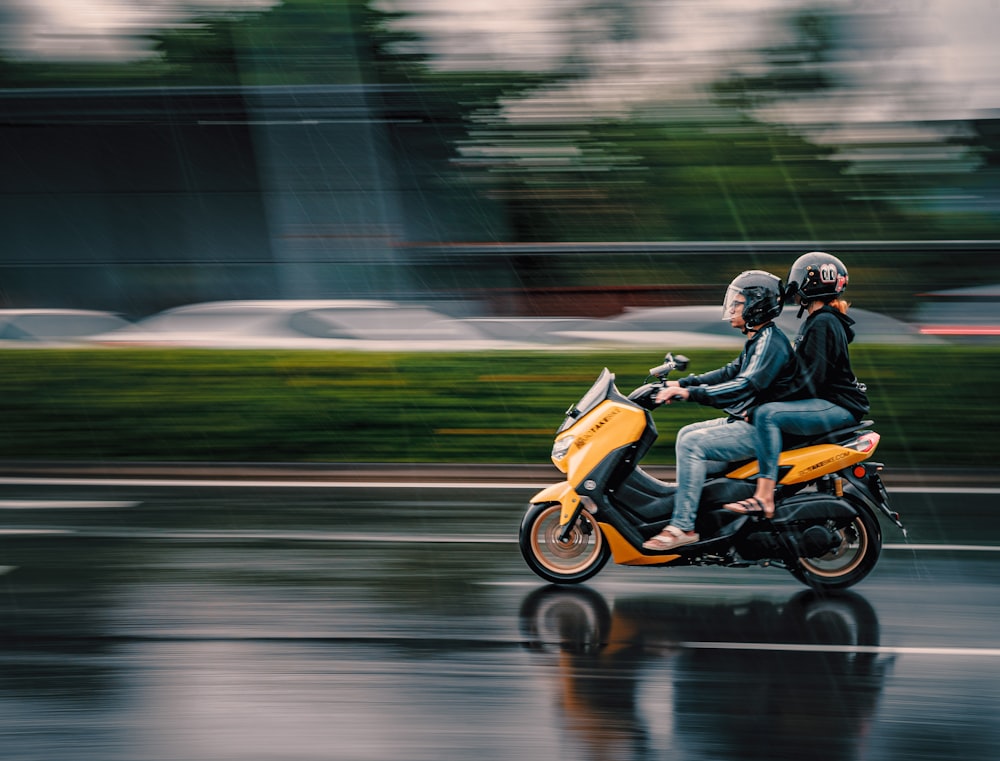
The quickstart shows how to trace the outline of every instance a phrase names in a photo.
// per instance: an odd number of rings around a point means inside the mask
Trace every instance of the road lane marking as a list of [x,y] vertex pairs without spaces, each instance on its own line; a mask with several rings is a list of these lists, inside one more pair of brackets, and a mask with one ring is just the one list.
[[67,535],[76,534],[77,532],[71,529],[63,529],[59,528],[53,529],[12,528],[11,528],[6,529],[0,529],[0,535],[5,536],[19,536],[48,535]]
[[967,494],[990,495],[1000,494],[1000,487],[892,487],[887,485],[885,486],[891,497],[892,493],[921,494]]
[[[101,486],[215,488],[331,489],[346,488],[373,489],[407,489],[452,490],[456,489],[489,490],[538,490],[551,486],[556,480],[536,483],[523,482],[377,481],[366,480],[350,481],[332,481],[273,479],[198,479],[82,477],[0,477],[0,485],[49,486]],[[947,487],[943,486],[899,487],[886,486],[890,494],[955,494],[1000,495],[1000,487]]]
[[882,655],[944,656],[951,657],[1000,657],[1000,648],[896,646],[815,644],[721,642],[681,642],[676,645],[680,649],[747,651],[804,652],[819,653],[840,653],[851,654],[862,653]]
[[165,479],[143,478],[47,478],[25,477],[0,477],[0,485],[47,486],[115,486],[144,487],[173,487],[196,488],[202,487],[225,488],[263,488],[328,489],[345,488],[374,489],[525,489],[538,490],[550,486],[551,482],[532,484],[518,483],[462,482],[434,482],[412,481],[403,482],[365,481],[265,480],[219,479]]
[[109,501],[65,500],[0,500],[0,510],[27,510],[50,509],[122,509],[136,507],[142,503],[137,501]]
[[883,545],[883,550],[922,551],[961,551],[988,552],[1000,552],[1000,545],[979,545],[920,543],[909,544],[905,543],[887,543]]
[[[158,530],[121,528],[115,529],[59,528],[42,529],[22,528],[0,529],[0,535],[74,535],[84,538],[123,538],[177,540],[285,541],[363,543],[454,544],[517,544],[517,537],[505,534],[444,535],[437,534],[423,535],[406,533],[396,534],[368,532],[286,531],[261,531],[245,529],[223,530]],[[907,551],[1000,552],[1000,545],[922,544],[887,544],[882,549],[889,551]]]
[[[39,533],[55,533],[74,534],[82,538],[111,538],[185,540],[273,541],[368,543],[458,544],[505,544],[516,543],[516,539],[503,535],[457,535],[453,536],[402,534],[325,532],[321,531],[298,531],[202,530],[88,529],[55,529],[49,530],[11,529],[10,532]],[[0,535],[7,530],[0,529]]]

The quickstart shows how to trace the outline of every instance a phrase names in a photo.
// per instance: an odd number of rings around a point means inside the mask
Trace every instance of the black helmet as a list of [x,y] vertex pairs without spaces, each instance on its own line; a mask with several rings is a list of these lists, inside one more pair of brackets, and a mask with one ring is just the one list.
[[805,301],[821,300],[828,301],[839,296],[848,285],[848,272],[846,266],[836,257],[825,252],[813,251],[800,256],[791,267],[788,277],[788,284],[785,294],[785,300],[789,301],[800,295]]
[[742,316],[747,325],[760,326],[776,318],[781,313],[783,304],[781,280],[773,274],[760,270],[749,270],[740,274],[732,281],[727,290],[723,306],[723,320],[729,320],[734,310],[733,301],[737,295],[742,295],[745,299]]

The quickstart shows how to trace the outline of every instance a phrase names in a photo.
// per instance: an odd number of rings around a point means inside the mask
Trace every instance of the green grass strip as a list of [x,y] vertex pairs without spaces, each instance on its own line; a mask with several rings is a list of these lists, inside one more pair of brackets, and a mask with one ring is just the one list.
[[[582,394],[605,365],[614,372],[623,393],[644,382],[647,369],[660,361],[660,353],[552,350],[474,353],[403,353],[127,349],[5,350],[0,387],[0,417],[4,422],[0,458],[11,460],[206,461],[224,462],[415,462],[548,463],[553,433],[568,406]],[[1000,351],[984,347],[864,346],[852,350],[856,372],[868,385],[876,428],[883,436],[877,458],[890,466],[905,468],[963,467],[995,469],[998,450],[992,436],[1000,424]],[[674,433],[679,426],[716,414],[712,409],[681,403],[655,412],[660,439],[647,461],[672,465]],[[691,371],[707,371],[732,359],[733,351],[679,349],[692,359]]]

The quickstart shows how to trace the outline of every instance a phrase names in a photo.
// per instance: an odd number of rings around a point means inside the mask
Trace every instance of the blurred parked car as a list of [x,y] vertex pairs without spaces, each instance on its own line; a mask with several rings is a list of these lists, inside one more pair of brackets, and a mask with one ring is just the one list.
[[173,308],[123,328],[92,337],[93,341],[106,345],[169,345],[230,348],[379,349],[478,349],[487,347],[493,343],[470,325],[421,306],[374,300],[266,300],[203,303]]
[[920,332],[925,335],[948,337],[953,340],[988,340],[1000,337],[1000,285],[995,284],[966,288],[945,290],[922,294],[916,314]]
[[119,329],[130,325],[128,321],[117,315],[109,312],[77,309],[4,309],[0,310],[0,342],[25,342],[50,344],[74,343],[91,336]]
[[[618,317],[605,319],[500,317],[451,318],[425,306],[374,300],[217,301],[178,307],[88,339],[104,345],[164,345],[237,348],[361,349],[376,350],[477,350],[507,348],[606,346],[650,346],[659,349],[697,347],[739,348],[746,339],[722,320],[720,306],[694,306],[630,309]],[[858,343],[892,343],[935,342],[941,339],[921,335],[915,326],[872,312],[852,308],[851,314],[857,322]],[[789,337],[794,337],[800,325],[793,310],[787,310],[778,321]]]
[[[728,321],[722,319],[722,306],[683,306],[671,307],[628,309],[618,317],[602,320],[594,320],[585,326],[561,332],[565,337],[594,342],[660,346],[665,347],[741,347],[746,338],[731,327]],[[878,313],[852,307],[849,314],[856,322],[856,343],[933,343],[936,339],[921,334],[917,327]],[[797,308],[786,308],[776,321],[789,338],[794,338],[802,323],[797,317]]]

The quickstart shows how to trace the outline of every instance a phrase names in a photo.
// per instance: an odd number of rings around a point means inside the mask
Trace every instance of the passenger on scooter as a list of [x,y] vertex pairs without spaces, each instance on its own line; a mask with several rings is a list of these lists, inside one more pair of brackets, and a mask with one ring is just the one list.
[[734,279],[727,290],[723,305],[723,318],[748,337],[739,356],[732,362],[713,371],[669,382],[656,396],[657,403],[668,403],[677,398],[726,410],[727,416],[684,426],[678,433],[675,445],[677,486],[671,523],[642,546],[649,550],[664,551],[699,541],[695,529],[695,521],[709,462],[748,459],[754,456],[753,428],[744,417],[755,407],[765,402],[786,398],[796,379],[796,365],[791,343],[773,321],[781,312],[783,300],[780,278],[760,270],[749,270]]
[[768,518],[773,517],[779,457],[783,446],[783,433],[805,436],[814,436],[858,423],[870,411],[864,385],[858,382],[851,368],[848,345],[854,338],[853,321],[846,313],[849,304],[841,298],[848,283],[848,271],[840,259],[824,252],[810,252],[798,258],[790,269],[785,297],[786,303],[795,300],[799,306],[798,317],[809,313],[795,341],[795,353],[799,363],[800,376],[791,395],[795,401],[780,401],[762,405],[755,410],[752,418],[755,449],[759,470],[754,495],[748,499],[723,505],[726,509],[743,514],[758,514]]

